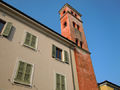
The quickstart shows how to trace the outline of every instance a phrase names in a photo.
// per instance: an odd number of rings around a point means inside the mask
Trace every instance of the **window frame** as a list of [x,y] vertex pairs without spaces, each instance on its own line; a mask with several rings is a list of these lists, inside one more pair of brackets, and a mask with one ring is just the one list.
[[[68,64],[70,63],[70,57],[68,56],[70,56],[68,51],[60,48],[59,49],[56,45],[52,44],[52,58],[54,58],[58,61]],[[57,52],[56,54],[57,49],[56,51],[57,48],[60,50],[61,50],[61,59],[60,59],[57,57],[56,56]]]
[[[32,87],[33,79],[34,68],[34,64],[26,62],[27,61],[23,61],[21,58],[17,58],[20,60],[17,60],[15,65],[12,78],[12,82],[13,84],[17,84],[27,86]],[[31,73],[30,78],[30,83],[29,84],[22,82],[16,81],[15,79],[17,75],[18,70],[20,61],[25,63],[28,64],[32,65]]]
[[[36,51],[37,51],[38,45],[38,36],[34,34],[30,33],[32,32],[25,31],[23,42],[23,45]],[[27,35],[27,33],[31,34],[31,35],[36,37],[36,39],[35,48],[30,45],[25,44],[26,39]]]
[[[63,61],[63,54],[62,56],[63,50],[60,48],[56,47],[56,54],[55,58],[60,61]],[[61,53],[61,58],[59,57],[59,53]],[[58,54],[57,52],[58,50]]]
[[[56,78],[57,80],[56,75],[58,74],[61,76],[59,77],[64,76],[65,89],[66,90],[67,90],[67,86],[66,75],[62,73],[56,72],[54,74],[55,81],[54,79],[55,89],[56,90],[57,85],[56,82]],[[60,84],[60,86],[61,86],[61,85]]]

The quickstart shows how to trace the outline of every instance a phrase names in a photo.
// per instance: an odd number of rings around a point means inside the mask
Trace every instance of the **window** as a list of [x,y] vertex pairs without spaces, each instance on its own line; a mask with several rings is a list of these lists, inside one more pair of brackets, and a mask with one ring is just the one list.
[[24,43],[24,45],[34,49],[36,49],[36,45],[37,37],[28,32],[26,32],[26,37]]
[[66,11],[64,9],[63,13],[64,15]]
[[77,25],[77,29],[79,30],[79,25]]
[[60,74],[56,73],[56,90],[65,90],[65,76]]
[[32,80],[31,81],[32,77],[31,79],[32,76],[33,66],[32,64],[25,63],[27,62],[19,61],[18,67],[17,70],[16,75],[14,79],[14,82],[17,83],[21,84],[30,85]]
[[12,25],[12,23],[11,22],[7,22],[7,23],[4,21],[0,19],[0,34],[6,37],[8,37],[11,31]]
[[82,48],[83,43],[84,42],[80,41],[80,47]]
[[[65,49],[63,53],[63,50],[59,48],[54,45],[52,45],[52,57],[57,59],[58,60],[66,63],[69,64],[69,56],[67,51]],[[64,56],[63,57],[63,55],[64,55]]]
[[64,22],[64,29],[67,25],[67,22]]
[[55,58],[56,58],[61,61],[62,57],[62,49],[59,48],[54,45],[52,47],[52,57]]
[[73,15],[73,11],[71,11],[72,16]]
[[77,14],[75,14],[76,19],[77,18]]
[[73,22],[73,27],[75,27],[75,22]]
[[62,54],[62,50],[61,49],[56,47],[56,59],[57,57],[60,61],[61,60]]
[[0,19],[0,33],[1,33],[4,26],[6,22]]
[[76,45],[78,45],[78,39],[76,39],[75,43],[76,41]]

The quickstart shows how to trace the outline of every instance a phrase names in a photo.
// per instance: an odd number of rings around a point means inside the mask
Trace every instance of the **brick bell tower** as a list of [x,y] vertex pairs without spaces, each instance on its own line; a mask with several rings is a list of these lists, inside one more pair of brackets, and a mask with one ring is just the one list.
[[68,4],[66,4],[63,6],[64,7],[60,9],[59,14],[60,12],[61,29],[61,33],[62,35],[75,43],[76,43],[77,46],[75,50],[74,51],[76,66],[77,74],[78,78],[79,90],[98,90],[97,85],[97,83],[93,68],[90,55],[88,48],[87,43],[84,32],[82,24],[83,23],[81,19],[81,16],[83,16]]

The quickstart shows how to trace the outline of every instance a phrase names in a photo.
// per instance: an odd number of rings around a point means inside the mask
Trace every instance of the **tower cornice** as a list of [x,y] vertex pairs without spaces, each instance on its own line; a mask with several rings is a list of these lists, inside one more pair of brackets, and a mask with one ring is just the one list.
[[68,7],[78,14],[81,18],[82,14],[81,14],[71,6],[67,3],[59,10],[59,14],[62,10],[64,10],[65,7]]

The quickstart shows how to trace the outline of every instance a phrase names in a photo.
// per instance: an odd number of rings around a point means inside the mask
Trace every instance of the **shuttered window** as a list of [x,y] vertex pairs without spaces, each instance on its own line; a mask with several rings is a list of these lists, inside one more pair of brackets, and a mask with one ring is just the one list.
[[7,22],[7,23],[4,21],[0,19],[0,34],[6,37],[8,37],[11,31],[12,27],[12,23],[11,22]]
[[65,90],[65,76],[60,74],[56,73],[56,90]]
[[36,49],[36,43],[37,37],[28,32],[27,31],[25,40],[24,45],[30,47],[34,49]]
[[31,79],[31,76],[33,68],[33,65],[31,64],[26,63],[21,61],[19,61],[19,63],[18,67],[14,81],[17,83],[26,84],[26,85],[30,85],[31,81],[30,83]]
[[[57,59],[58,60],[66,63],[69,64],[69,56],[67,51],[65,49],[63,53],[63,50],[59,48],[54,45],[52,45],[52,57]],[[62,52],[64,55],[62,57]]]

